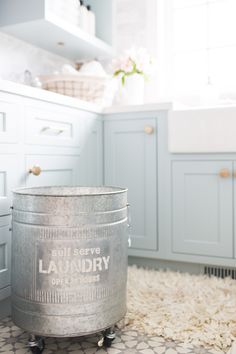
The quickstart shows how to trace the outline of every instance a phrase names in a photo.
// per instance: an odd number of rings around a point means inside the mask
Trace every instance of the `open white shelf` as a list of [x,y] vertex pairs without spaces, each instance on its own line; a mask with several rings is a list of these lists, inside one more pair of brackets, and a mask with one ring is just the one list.
[[6,33],[16,37],[46,50],[71,59],[104,59],[112,55],[112,46],[106,42],[81,30],[80,28],[65,21],[59,17],[46,10],[45,2],[46,0],[32,0],[22,0],[18,2],[13,0],[1,0],[0,5],[0,30]]

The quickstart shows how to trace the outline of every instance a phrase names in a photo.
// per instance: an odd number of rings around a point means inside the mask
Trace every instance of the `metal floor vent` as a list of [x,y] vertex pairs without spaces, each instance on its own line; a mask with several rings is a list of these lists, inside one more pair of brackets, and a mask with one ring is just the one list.
[[231,277],[232,279],[236,279],[236,268],[229,268],[217,267],[213,267],[205,266],[204,269],[204,274],[206,275],[220,277],[220,278]]

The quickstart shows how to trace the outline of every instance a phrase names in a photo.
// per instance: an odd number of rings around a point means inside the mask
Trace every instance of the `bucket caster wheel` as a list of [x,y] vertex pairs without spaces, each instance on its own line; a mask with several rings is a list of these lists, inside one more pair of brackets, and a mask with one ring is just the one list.
[[32,335],[31,335],[28,342],[28,345],[32,353],[37,354],[41,354],[43,351],[45,347],[45,344],[43,338]]
[[102,346],[109,348],[107,347],[111,347],[112,343],[114,340],[116,336],[115,331],[111,328],[107,329],[107,330],[103,332],[103,334],[102,338],[98,341],[97,345],[99,346],[97,347],[104,347]]
[[111,347],[112,343],[115,338],[116,337],[112,338],[106,337],[104,339],[104,344],[103,342],[104,347],[108,348]]
[[97,344],[99,348],[100,346],[100,349],[103,345],[104,343],[104,337],[102,336],[99,340]]
[[37,347],[31,347],[30,351],[31,349],[31,353],[36,354],[41,354],[43,351],[44,350]]

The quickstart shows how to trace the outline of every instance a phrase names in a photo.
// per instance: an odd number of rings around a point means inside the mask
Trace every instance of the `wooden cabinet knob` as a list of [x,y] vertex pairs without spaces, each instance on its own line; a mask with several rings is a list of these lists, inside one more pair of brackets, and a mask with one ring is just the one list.
[[144,131],[145,133],[150,135],[151,134],[154,132],[154,127],[149,125],[147,125],[144,127]]
[[225,169],[221,169],[219,173],[220,177],[226,178],[230,177],[230,173],[229,169],[223,168]]
[[39,176],[41,173],[41,168],[38,166],[33,166],[33,167],[29,169],[29,173],[31,173],[36,176]]

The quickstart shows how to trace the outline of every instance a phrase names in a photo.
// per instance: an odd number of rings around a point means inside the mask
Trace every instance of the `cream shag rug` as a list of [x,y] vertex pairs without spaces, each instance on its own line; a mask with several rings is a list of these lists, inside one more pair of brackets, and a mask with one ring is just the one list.
[[153,335],[162,336],[166,339],[182,342],[191,343],[195,345],[211,346],[226,352],[236,339],[236,281],[229,278],[224,279],[199,275],[192,275],[168,271],[147,270],[133,266],[128,269],[128,311],[125,320],[126,326],[138,330],[143,333]]

